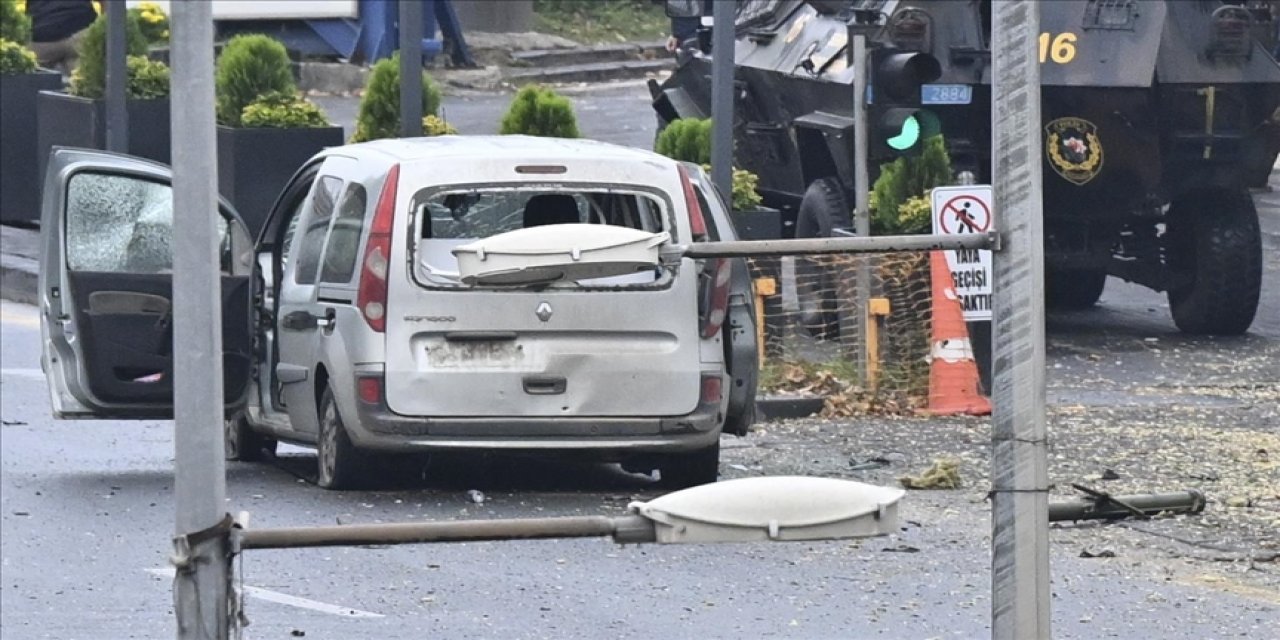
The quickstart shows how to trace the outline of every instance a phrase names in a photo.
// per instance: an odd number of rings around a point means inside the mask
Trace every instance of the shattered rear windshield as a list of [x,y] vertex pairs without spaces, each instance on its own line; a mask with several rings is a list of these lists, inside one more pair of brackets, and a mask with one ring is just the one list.
[[[415,234],[418,239],[415,265],[419,280],[429,285],[456,286],[457,262],[451,251],[457,246],[505,232],[544,225],[577,223],[613,225],[655,233],[668,230],[667,211],[661,200],[651,194],[631,190],[588,188],[578,189],[560,185],[537,186],[522,185],[517,187],[494,187],[448,190],[429,189],[416,193],[411,204],[416,216]],[[609,282],[591,284],[622,284],[651,283],[662,277],[655,273]]]

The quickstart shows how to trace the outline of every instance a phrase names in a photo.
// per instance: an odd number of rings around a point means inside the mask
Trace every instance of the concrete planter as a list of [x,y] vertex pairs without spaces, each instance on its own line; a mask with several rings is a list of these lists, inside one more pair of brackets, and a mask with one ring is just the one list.
[[0,147],[0,222],[35,223],[39,221],[40,211],[39,195],[42,178],[38,171],[37,98],[41,91],[58,89],[63,85],[60,73],[39,70],[35,73],[0,76],[0,139],[4,140]]
[[343,129],[337,126],[293,129],[267,128],[236,128],[219,126],[217,132],[219,189],[223,197],[230,201],[249,228],[250,233],[256,235],[262,227],[269,212],[284,186],[304,162],[327,147],[343,145]]
[[[106,149],[106,116],[105,101],[85,98],[54,91],[41,91],[38,98],[39,175],[43,176],[49,152],[55,146],[63,146],[99,149]],[[167,164],[170,162],[170,106],[168,98],[145,100],[126,100],[128,135],[125,153]]]

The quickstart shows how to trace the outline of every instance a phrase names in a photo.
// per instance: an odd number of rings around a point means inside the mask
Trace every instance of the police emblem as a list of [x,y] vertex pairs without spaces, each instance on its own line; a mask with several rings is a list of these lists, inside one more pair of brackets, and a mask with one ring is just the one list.
[[1094,178],[1100,171],[1103,161],[1103,149],[1094,124],[1084,119],[1072,117],[1054,119],[1045,126],[1047,137],[1045,145],[1049,162],[1055,171],[1066,180],[1077,185],[1084,185]]

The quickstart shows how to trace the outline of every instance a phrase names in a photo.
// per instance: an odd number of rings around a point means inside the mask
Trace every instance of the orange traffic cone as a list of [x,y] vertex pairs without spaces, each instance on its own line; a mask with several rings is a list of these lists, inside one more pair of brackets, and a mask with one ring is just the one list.
[[979,374],[968,335],[961,306],[955,292],[952,275],[943,252],[934,250],[931,255],[932,305],[932,334],[931,367],[928,412],[935,415],[987,415],[991,413],[990,401],[979,392]]

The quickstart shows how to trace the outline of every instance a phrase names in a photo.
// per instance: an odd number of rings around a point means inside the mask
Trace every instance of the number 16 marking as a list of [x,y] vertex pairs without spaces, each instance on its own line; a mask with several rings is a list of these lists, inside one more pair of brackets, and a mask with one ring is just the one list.
[[1041,33],[1039,37],[1039,60],[1042,64],[1049,60],[1058,64],[1065,64],[1071,62],[1076,57],[1076,44],[1078,37],[1075,33],[1064,32],[1054,36],[1049,33]]

